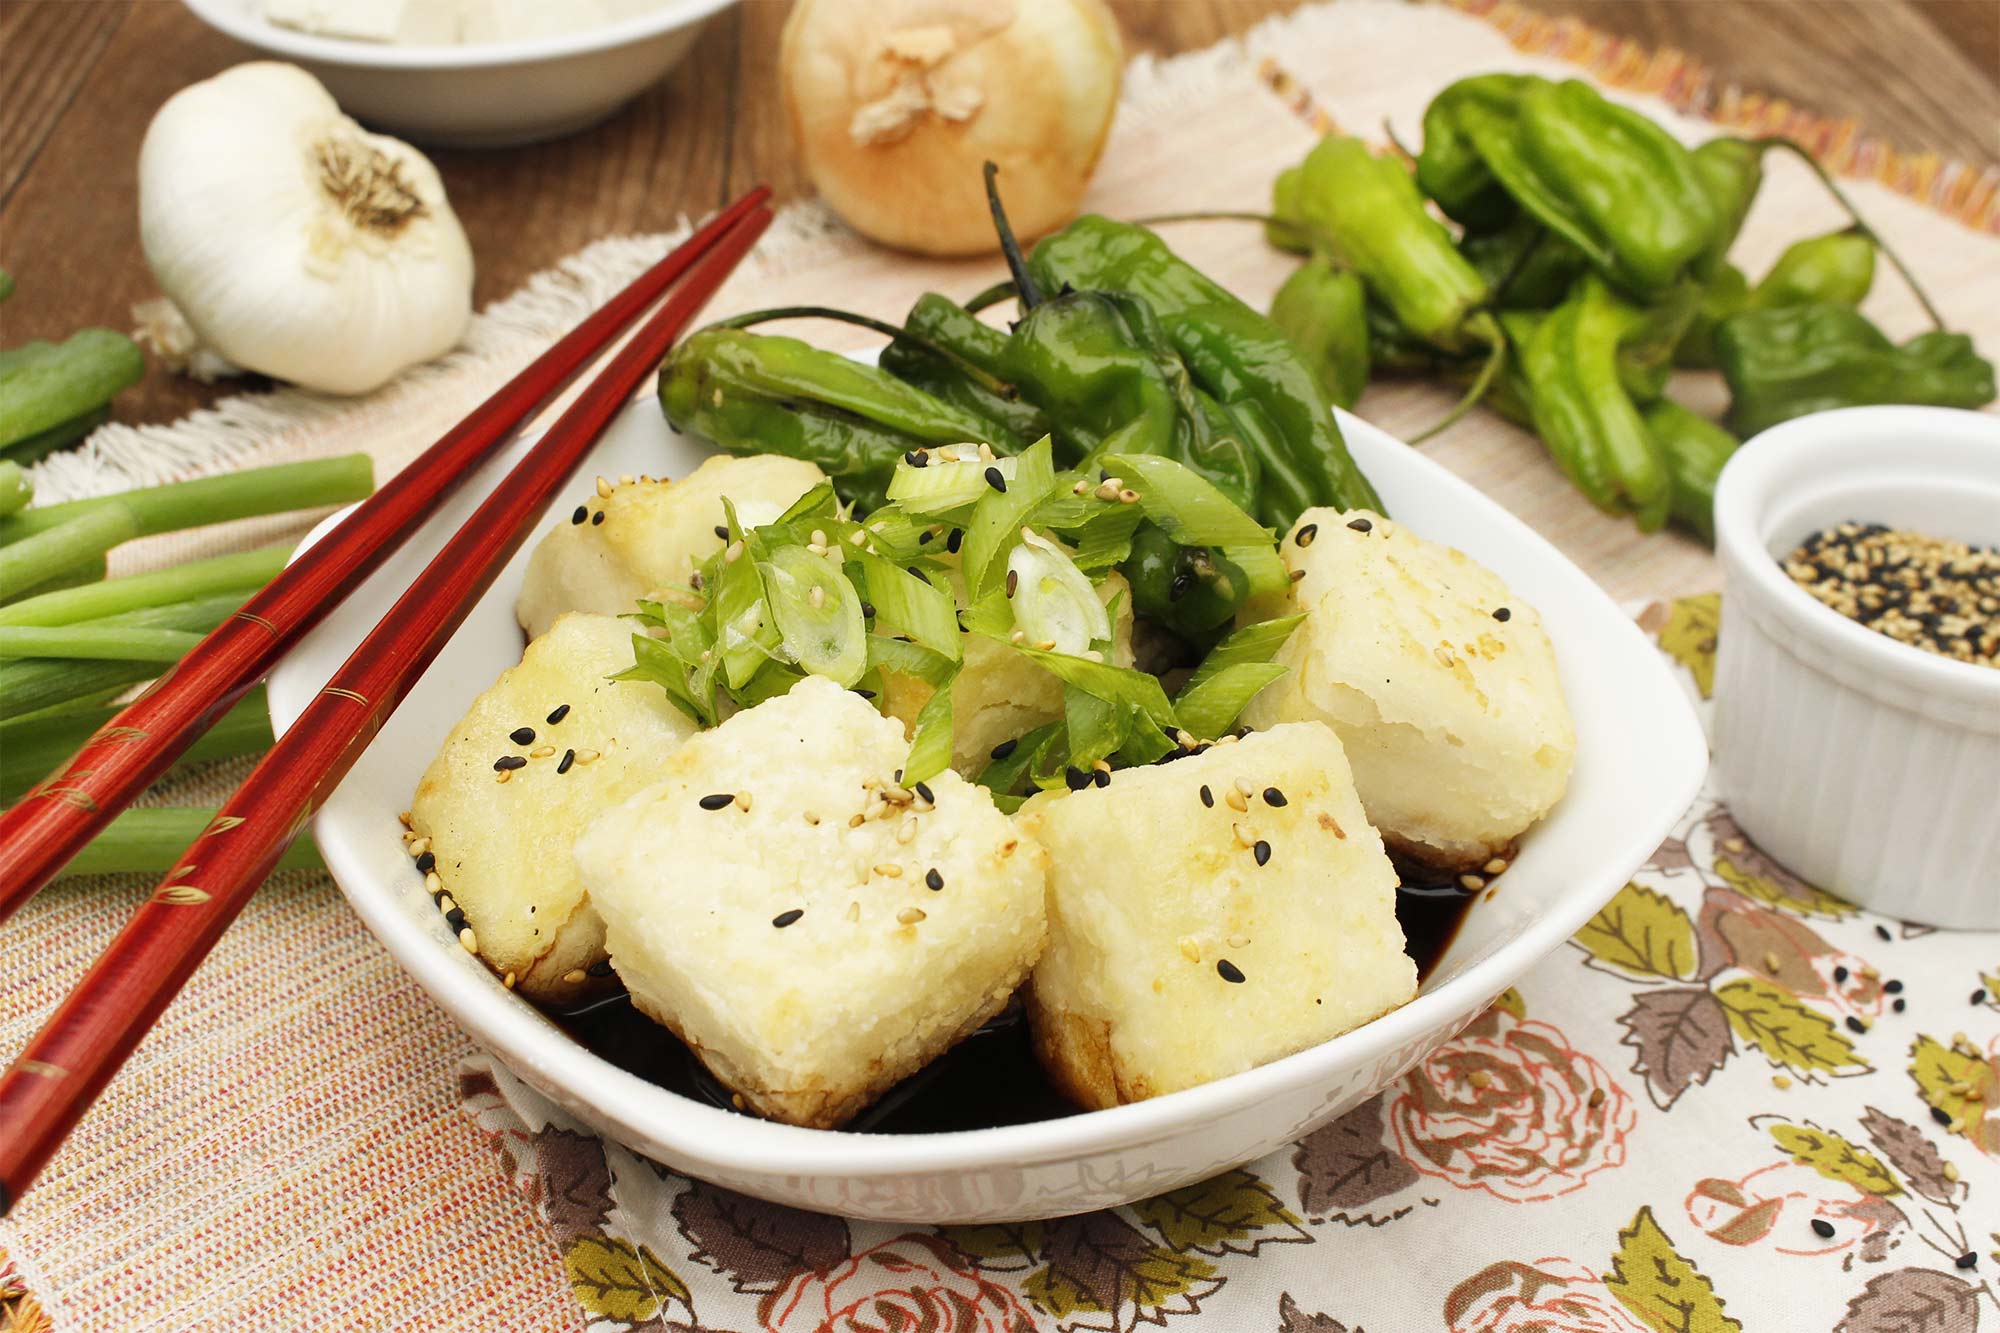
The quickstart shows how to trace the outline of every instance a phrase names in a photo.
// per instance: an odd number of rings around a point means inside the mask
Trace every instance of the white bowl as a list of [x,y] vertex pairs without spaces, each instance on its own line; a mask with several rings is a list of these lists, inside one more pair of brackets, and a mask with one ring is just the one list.
[[[1491,899],[1478,902],[1419,996],[1402,1008],[1325,1044],[1225,1080],[1137,1104],[1026,1125],[927,1135],[882,1135],[802,1129],[736,1115],[633,1077],[571,1040],[455,943],[402,846],[398,819],[427,763],[470,700],[518,657],[524,643],[511,611],[530,547],[524,547],[315,819],[317,843],[355,909],[398,960],[476,1039],[523,1079],[607,1136],[684,1173],[774,1202],[896,1223],[968,1223],[1055,1216],[1126,1203],[1198,1180],[1282,1147],[1382,1089],[1459,1029],[1584,923],[1649,856],[1695,797],[1707,766],[1707,748],[1690,704],[1651,643],[1601,589],[1534,532],[1457,477],[1380,431],[1343,415],[1347,440],[1394,515],[1418,533],[1454,544],[1493,569],[1541,612],[1555,647],[1580,742],[1570,790],[1549,818],[1529,834]],[[393,599],[519,455],[520,447],[481,470],[418,531],[401,557],[366,583],[282,664],[269,683],[274,724],[286,728]],[[640,401],[614,422],[570,488],[597,474],[686,472],[705,450],[668,429],[655,402]],[[552,506],[548,524],[567,521],[567,501]]]
[[2000,545],[2000,417],[1926,407],[1866,407],[1811,415],[1771,428],[1741,448],[1724,469],[1716,494],[1717,547],[1725,577],[1715,690],[1717,771],[1735,819],[1761,848],[1811,883],[1881,913],[1946,928],[2000,929],[2000,796],[2000,670],[1963,663],[1901,644],[1830,609],[1792,582],[1779,564],[1806,536],[1846,520],[1877,522],[1983,546]]
[[271,57],[303,66],[325,84],[345,112],[369,124],[424,143],[456,147],[500,147],[535,142],[574,132],[607,118],[632,97],[661,79],[682,60],[707,18],[735,0],[661,0],[657,10],[571,34],[518,41],[456,45],[392,45],[320,36],[272,24],[263,15],[263,0],[183,0],[203,22]]

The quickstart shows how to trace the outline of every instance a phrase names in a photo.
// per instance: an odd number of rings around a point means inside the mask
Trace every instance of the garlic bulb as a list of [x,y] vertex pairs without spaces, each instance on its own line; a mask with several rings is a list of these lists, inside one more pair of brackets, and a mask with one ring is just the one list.
[[980,166],[988,158],[1002,167],[1009,219],[1024,238],[1051,230],[1073,216],[1104,143],[1116,106],[1123,61],[1116,23],[1101,0],[798,0],[782,33],[781,80],[794,135],[812,181],[833,209],[855,229],[889,245],[925,253],[954,255],[988,252],[996,247]]
[[[154,276],[202,346],[182,351],[185,360],[212,367],[221,361],[333,394],[362,394],[456,344],[471,318],[471,250],[434,167],[410,145],[362,130],[306,71],[278,62],[245,63],[180,91],[162,106],[149,127],[140,155],[140,217],[143,248]],[[172,323],[153,310],[147,324],[168,331]]]

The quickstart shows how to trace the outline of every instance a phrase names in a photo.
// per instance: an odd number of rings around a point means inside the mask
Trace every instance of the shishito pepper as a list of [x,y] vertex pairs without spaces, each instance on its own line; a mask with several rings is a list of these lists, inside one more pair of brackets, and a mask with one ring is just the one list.
[[1739,444],[1737,438],[1721,426],[1671,400],[1664,398],[1643,408],[1642,415],[1654,445],[1668,472],[1671,492],[1670,515],[1673,520],[1710,543],[1714,541],[1713,501],[1716,483],[1722,469]]
[[1500,230],[1482,234],[1468,233],[1461,241],[1460,249],[1492,290],[1494,303],[1502,309],[1549,309],[1561,302],[1573,281],[1590,266],[1587,259],[1574,246],[1522,214]]
[[1274,294],[1269,317],[1286,334],[1314,372],[1333,405],[1352,409],[1366,386],[1372,365],[1366,289],[1359,275],[1323,256],[1307,259]]
[[1643,115],[1608,101],[1582,81],[1552,82],[1531,76],[1481,76],[1448,87],[1438,97],[1447,103],[1436,119],[1444,129],[1435,150],[1428,137],[1418,161],[1425,187],[1453,217],[1498,226],[1495,187],[1544,226],[1577,247],[1605,277],[1643,297],[1670,287],[1710,250],[1722,225],[1717,209],[1688,149]]
[[1974,408],[1994,401],[1994,367],[1979,356],[1967,335],[1930,331],[1897,346],[1861,313],[1849,307],[1824,303],[1741,312],[1723,321],[1716,333],[1717,360],[1732,393],[1728,424],[1746,439],[1777,423],[1814,412],[1856,405],[1902,403]]
[[1764,149],[1751,141],[1724,136],[1707,141],[1689,152],[1696,176],[1712,204],[1717,222],[1708,245],[1695,262],[1697,276],[1711,282],[1724,266],[1763,181],[1762,157]]
[[[912,307],[903,325],[910,336],[895,338],[882,352],[879,364],[889,373],[977,416],[987,424],[988,433],[980,437],[1004,452],[1016,453],[1049,431],[1041,411],[1015,394],[999,392],[965,372],[966,363],[997,377],[1008,334],[983,322],[963,306],[937,293],[926,293]],[[937,353],[940,347],[960,359],[958,364]]]
[[1282,331],[1263,315],[1177,256],[1150,229],[1087,214],[1037,244],[1027,266],[1046,293],[1069,288],[1126,293],[1142,299],[1185,364],[1195,386],[1227,411],[1262,469],[1260,492],[1251,512],[1268,525],[1283,531],[1303,508],[1319,504],[1378,508],[1380,501],[1349,455],[1321,385]]
[[689,336],[668,358],[660,371],[659,394],[669,424],[737,454],[770,453],[812,461],[833,478],[840,493],[866,510],[878,504],[897,459],[922,446],[982,439],[987,424],[965,410],[899,380],[880,369],[786,336],[758,334],[735,328],[711,327]]
[[1632,513],[1643,531],[1654,531],[1665,523],[1671,502],[1670,479],[1627,387],[1619,356],[1620,345],[1643,323],[1646,313],[1617,298],[1594,274],[1580,281],[1564,305],[1542,315],[1511,312],[1504,317],[1514,346],[1518,390],[1524,394],[1536,430],[1559,467],[1594,504],[1609,513]]

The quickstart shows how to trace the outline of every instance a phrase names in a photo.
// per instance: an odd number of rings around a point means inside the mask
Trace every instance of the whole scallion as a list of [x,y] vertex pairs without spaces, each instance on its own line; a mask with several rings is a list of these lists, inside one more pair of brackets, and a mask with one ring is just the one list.
[[141,536],[280,512],[348,503],[367,497],[373,487],[372,461],[366,454],[351,454],[241,471],[125,491],[113,495],[35,507],[0,520],[0,545],[11,544],[67,523],[85,513],[120,505],[130,510]]
[[[89,707],[59,714],[11,719],[0,723],[0,805],[9,804],[65,763],[101,727],[117,715],[119,706],[97,703]],[[188,747],[170,772],[178,772],[196,763],[260,752],[273,744],[264,690],[261,686],[249,693]]]
[[[175,867],[186,850],[205,831],[218,813],[212,808],[152,807],[126,811],[115,818],[65,866],[65,876],[127,872],[160,873]],[[274,868],[281,870],[321,868],[324,864],[310,836],[302,836],[293,842]]]
[[0,626],[44,626],[61,625],[228,592],[239,592],[244,596],[268,582],[282,569],[291,549],[288,543],[205,559],[166,569],[44,593],[0,606]]
[[[67,571],[100,559],[108,550],[140,534],[140,526],[132,511],[116,503],[79,512],[67,521],[46,527],[0,549],[0,598],[10,598],[63,575]],[[30,511],[9,521],[14,522],[39,511]]]

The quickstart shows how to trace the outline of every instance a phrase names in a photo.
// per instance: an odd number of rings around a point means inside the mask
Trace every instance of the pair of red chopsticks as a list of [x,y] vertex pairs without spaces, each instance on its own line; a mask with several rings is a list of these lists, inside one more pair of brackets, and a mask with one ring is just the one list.
[[518,548],[568,475],[769,223],[768,190],[760,186],[737,201],[536,360],[364,503],[86,743],[71,763],[0,818],[0,920],[37,891],[118,811],[130,803],[425,519],[434,504],[669,287],[667,301],[617,353],[436,556],[265,757],[0,1080],[0,1215],[17,1199],[197,967]]

